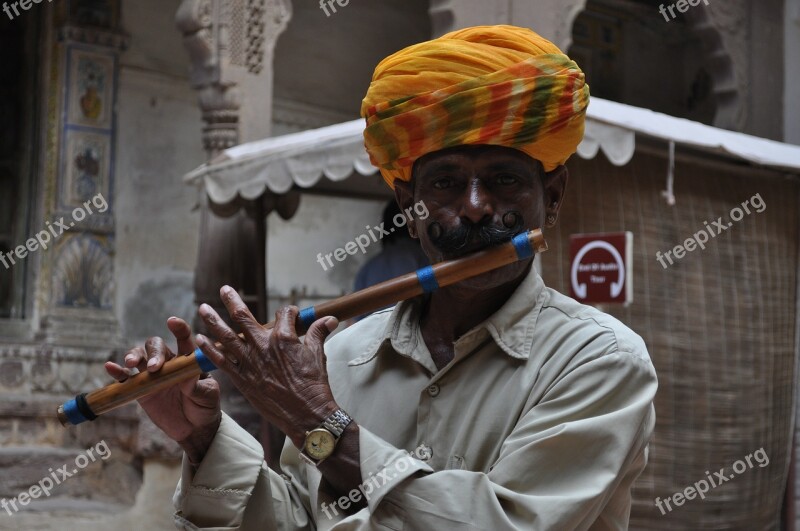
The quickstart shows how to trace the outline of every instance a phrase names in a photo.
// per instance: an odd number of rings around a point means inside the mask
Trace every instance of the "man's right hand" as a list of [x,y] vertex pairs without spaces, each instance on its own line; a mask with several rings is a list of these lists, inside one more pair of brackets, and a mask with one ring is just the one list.
[[[186,453],[191,463],[200,464],[216,434],[221,419],[220,394],[218,383],[212,378],[196,378],[178,383],[171,387],[140,399],[139,403],[153,422],[169,437],[179,443]],[[146,342],[144,347],[137,347],[126,353],[123,366],[108,361],[105,365],[108,374],[119,381],[123,381],[138,371],[158,372],[164,363],[177,356],[167,346],[161,337],[152,337]],[[167,326],[177,340],[177,355],[191,354],[195,349],[189,325],[181,319],[172,316],[167,322]]]

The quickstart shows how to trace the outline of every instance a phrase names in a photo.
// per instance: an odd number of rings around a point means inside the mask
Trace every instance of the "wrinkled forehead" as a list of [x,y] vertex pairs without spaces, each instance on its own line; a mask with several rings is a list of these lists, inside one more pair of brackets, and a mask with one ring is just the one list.
[[487,145],[462,145],[431,152],[415,160],[412,175],[415,182],[420,178],[435,172],[449,170],[468,169],[479,167],[515,168],[519,171],[529,171],[535,173],[541,173],[542,169],[541,163],[520,150],[503,146]]

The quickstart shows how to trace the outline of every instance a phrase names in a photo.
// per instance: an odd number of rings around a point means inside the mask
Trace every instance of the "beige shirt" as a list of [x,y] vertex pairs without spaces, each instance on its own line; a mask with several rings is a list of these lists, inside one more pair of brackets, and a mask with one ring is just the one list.
[[183,476],[175,495],[176,521],[181,529],[301,530],[312,529],[359,530],[627,530],[631,504],[630,487],[647,463],[647,446],[656,420],[652,403],[658,383],[643,340],[614,318],[547,288],[534,269],[499,311],[456,341],[454,360],[439,372],[423,340],[419,326],[420,298],[370,316],[326,342],[330,382],[337,403],[354,417],[360,428],[360,458],[363,486],[349,494],[354,502],[368,497],[368,508],[347,517],[348,497],[332,500],[318,470],[302,461],[290,441],[283,450],[282,466],[287,476],[278,475],[265,465],[260,444],[226,416],[209,451],[195,474],[185,461]]

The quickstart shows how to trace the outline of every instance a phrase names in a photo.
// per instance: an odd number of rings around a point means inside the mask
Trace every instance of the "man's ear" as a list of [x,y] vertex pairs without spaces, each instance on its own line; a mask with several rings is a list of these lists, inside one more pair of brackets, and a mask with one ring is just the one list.
[[551,226],[554,225],[561,207],[565,193],[569,175],[568,169],[563,164],[550,172],[545,173],[542,180],[543,186],[543,199],[545,210],[545,214],[548,221],[547,225]]
[[[409,210],[413,210],[414,200],[414,180],[408,182],[399,180],[394,180],[394,192],[396,201],[400,207],[401,211],[405,212]],[[408,222],[407,225],[410,236],[415,239],[418,239],[416,221],[413,217],[408,218]]]

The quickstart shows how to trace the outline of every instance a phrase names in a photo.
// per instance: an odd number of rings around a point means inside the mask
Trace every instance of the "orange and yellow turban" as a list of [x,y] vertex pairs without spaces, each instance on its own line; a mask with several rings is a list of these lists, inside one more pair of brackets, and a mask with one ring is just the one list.
[[563,164],[576,150],[583,137],[585,112],[589,101],[589,88],[579,67],[553,44],[529,29],[502,25],[473,27],[453,32],[436,39],[411,46],[384,59],[377,67],[360,112],[368,123],[364,134],[366,147],[372,161],[392,188],[396,179],[410,181],[413,163],[423,155],[453,146],[487,144],[517,148],[542,163],[547,172]]

